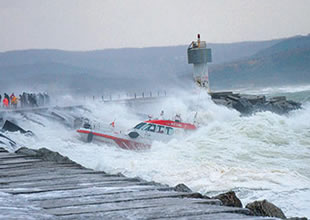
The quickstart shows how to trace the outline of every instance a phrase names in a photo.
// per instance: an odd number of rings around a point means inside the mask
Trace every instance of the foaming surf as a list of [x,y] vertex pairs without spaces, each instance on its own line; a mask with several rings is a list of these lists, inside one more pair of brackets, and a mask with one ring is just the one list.
[[[115,120],[116,129],[123,129],[130,128],[143,119],[139,113],[152,114],[155,118],[161,110],[165,110],[165,117],[172,118],[176,112],[182,115],[183,120],[191,122],[195,121],[200,125],[198,130],[181,139],[174,139],[166,143],[154,142],[150,150],[140,151],[129,151],[99,143],[85,143],[80,140],[78,134],[72,129],[58,122],[36,114],[27,113],[27,117],[18,113],[15,117],[21,127],[34,131],[35,137],[25,136],[18,133],[10,133],[9,136],[20,144],[32,148],[46,147],[64,155],[86,167],[111,173],[122,173],[131,177],[137,176],[150,181],[156,181],[173,186],[179,183],[184,183],[194,190],[211,196],[229,190],[234,190],[241,199],[244,205],[248,202],[261,199],[266,199],[276,204],[289,216],[310,216],[310,211],[306,209],[310,206],[310,141],[310,103],[304,103],[303,109],[297,110],[287,115],[279,115],[268,112],[261,112],[249,117],[241,117],[237,111],[228,109],[222,106],[215,105],[207,94],[200,90],[194,95],[189,95],[183,92],[174,98],[168,98],[156,104],[140,103],[129,108],[124,105],[98,102],[86,102],[88,110],[78,110],[77,114],[102,123],[108,124]],[[31,122],[27,118],[32,118]]]

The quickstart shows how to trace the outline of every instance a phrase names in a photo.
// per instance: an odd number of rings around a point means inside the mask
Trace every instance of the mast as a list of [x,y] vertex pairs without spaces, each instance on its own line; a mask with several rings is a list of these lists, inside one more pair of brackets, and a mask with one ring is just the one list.
[[208,72],[208,67],[207,62],[212,62],[212,58],[211,49],[206,47],[206,42],[200,40],[200,34],[198,34],[197,37],[197,41],[192,41],[187,50],[188,59],[188,63],[193,65],[193,76],[194,80],[199,86],[207,89],[209,94],[211,92],[210,89],[209,85]]

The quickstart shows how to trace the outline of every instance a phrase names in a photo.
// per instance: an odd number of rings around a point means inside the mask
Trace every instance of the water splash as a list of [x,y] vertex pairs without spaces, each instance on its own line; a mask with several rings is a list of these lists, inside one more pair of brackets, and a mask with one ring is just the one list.
[[[199,91],[194,95],[180,94],[174,98],[170,98],[156,104],[140,103],[129,108],[122,105],[88,102],[87,106],[91,111],[82,111],[77,113],[85,117],[108,124],[114,120],[119,129],[132,127],[142,119],[136,112],[157,115],[164,109],[166,118],[173,117],[176,112],[182,115],[183,120],[192,122],[196,113],[199,129],[183,139],[174,139],[167,143],[155,142],[150,150],[137,152],[125,150],[97,143],[82,143],[75,131],[57,122],[33,113],[26,115],[36,121],[29,121],[22,115],[17,115],[15,119],[23,127],[31,130],[38,136],[34,137],[23,136],[18,133],[11,133],[10,137],[23,145],[33,148],[46,147],[67,156],[86,167],[113,173],[119,172],[132,177],[138,176],[144,179],[168,184],[172,186],[180,183],[184,183],[194,190],[210,195],[234,189],[244,204],[257,199],[268,199],[283,209],[288,216],[310,216],[308,209],[310,205],[310,117],[310,103],[305,103],[304,108],[283,116],[267,112],[261,112],[249,117],[241,117],[237,111],[228,109],[214,104],[206,93]],[[39,120],[44,126],[34,122]]]

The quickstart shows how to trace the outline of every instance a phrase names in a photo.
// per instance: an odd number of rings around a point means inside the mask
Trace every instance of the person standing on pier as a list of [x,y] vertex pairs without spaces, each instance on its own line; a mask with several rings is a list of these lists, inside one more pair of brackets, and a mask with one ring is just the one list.
[[10,103],[10,98],[7,93],[4,93],[4,98],[6,98],[8,102],[9,105]]
[[4,107],[8,108],[9,106],[9,102],[7,98],[4,98],[3,101],[3,107]]
[[20,107],[23,107],[23,98],[21,94],[19,94],[19,98],[18,99],[20,103]]
[[14,93],[12,93],[9,100],[11,104],[12,105],[13,105],[12,101],[15,96]]
[[18,100],[16,96],[13,96],[11,102],[12,105],[16,110],[17,106]]

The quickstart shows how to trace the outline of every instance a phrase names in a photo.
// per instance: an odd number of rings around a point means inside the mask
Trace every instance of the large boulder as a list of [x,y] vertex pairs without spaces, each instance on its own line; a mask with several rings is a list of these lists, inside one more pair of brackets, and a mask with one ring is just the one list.
[[243,94],[228,92],[219,92],[217,93],[212,93],[210,94],[213,101],[217,104],[226,106],[226,107],[235,109],[243,115],[249,115],[261,111],[270,111],[279,114],[285,114],[293,110],[300,109],[302,104],[294,101],[287,100],[285,96],[272,97],[267,100],[264,95],[253,95]]
[[263,201],[255,201],[246,205],[246,209],[247,208],[256,216],[262,216],[275,217],[279,218],[286,219],[286,217],[280,208],[271,203],[266,200],[261,200]]
[[54,161],[60,163],[74,163],[67,157],[63,156],[57,152],[55,152],[51,151],[46,148],[41,148],[36,152],[38,153],[38,157],[42,158],[44,160],[50,161]]
[[57,152],[52,151],[46,148],[41,148],[38,150],[31,149],[24,147],[22,147],[15,151],[15,153],[35,157],[41,158],[42,160],[49,161],[54,161],[58,163],[76,163],[67,157],[63,156]]
[[37,157],[38,155],[37,150],[31,149],[24,147],[22,147],[20,148],[14,152],[18,154],[24,154],[22,155]]
[[[189,187],[182,183],[177,185],[174,188],[175,191],[180,192],[185,192],[190,194],[186,195],[187,198],[194,198],[205,199],[209,199],[211,198],[207,196],[197,192],[192,192],[192,191]],[[214,204],[219,205],[221,205],[220,201],[214,201]]]
[[242,208],[242,204],[240,200],[236,195],[235,192],[231,191],[224,193],[218,195],[214,197],[211,198],[215,199],[219,199],[222,202],[224,206],[238,207]]
[[6,152],[7,153],[8,152],[5,148],[1,147],[0,148],[0,152]]
[[192,190],[184,184],[182,183],[177,185],[174,187],[175,192],[176,191],[181,192],[192,192]]
[[308,218],[304,217],[290,217],[292,218],[287,218],[287,220],[308,220]]
[[238,99],[237,101],[233,102],[233,108],[245,115],[251,114],[253,111],[253,106],[248,100],[248,99],[241,97],[243,98]]
[[6,120],[2,128],[2,130],[11,132],[15,132],[18,131],[23,134],[33,135],[33,132],[29,130],[27,131],[22,128],[16,124],[8,120]]

